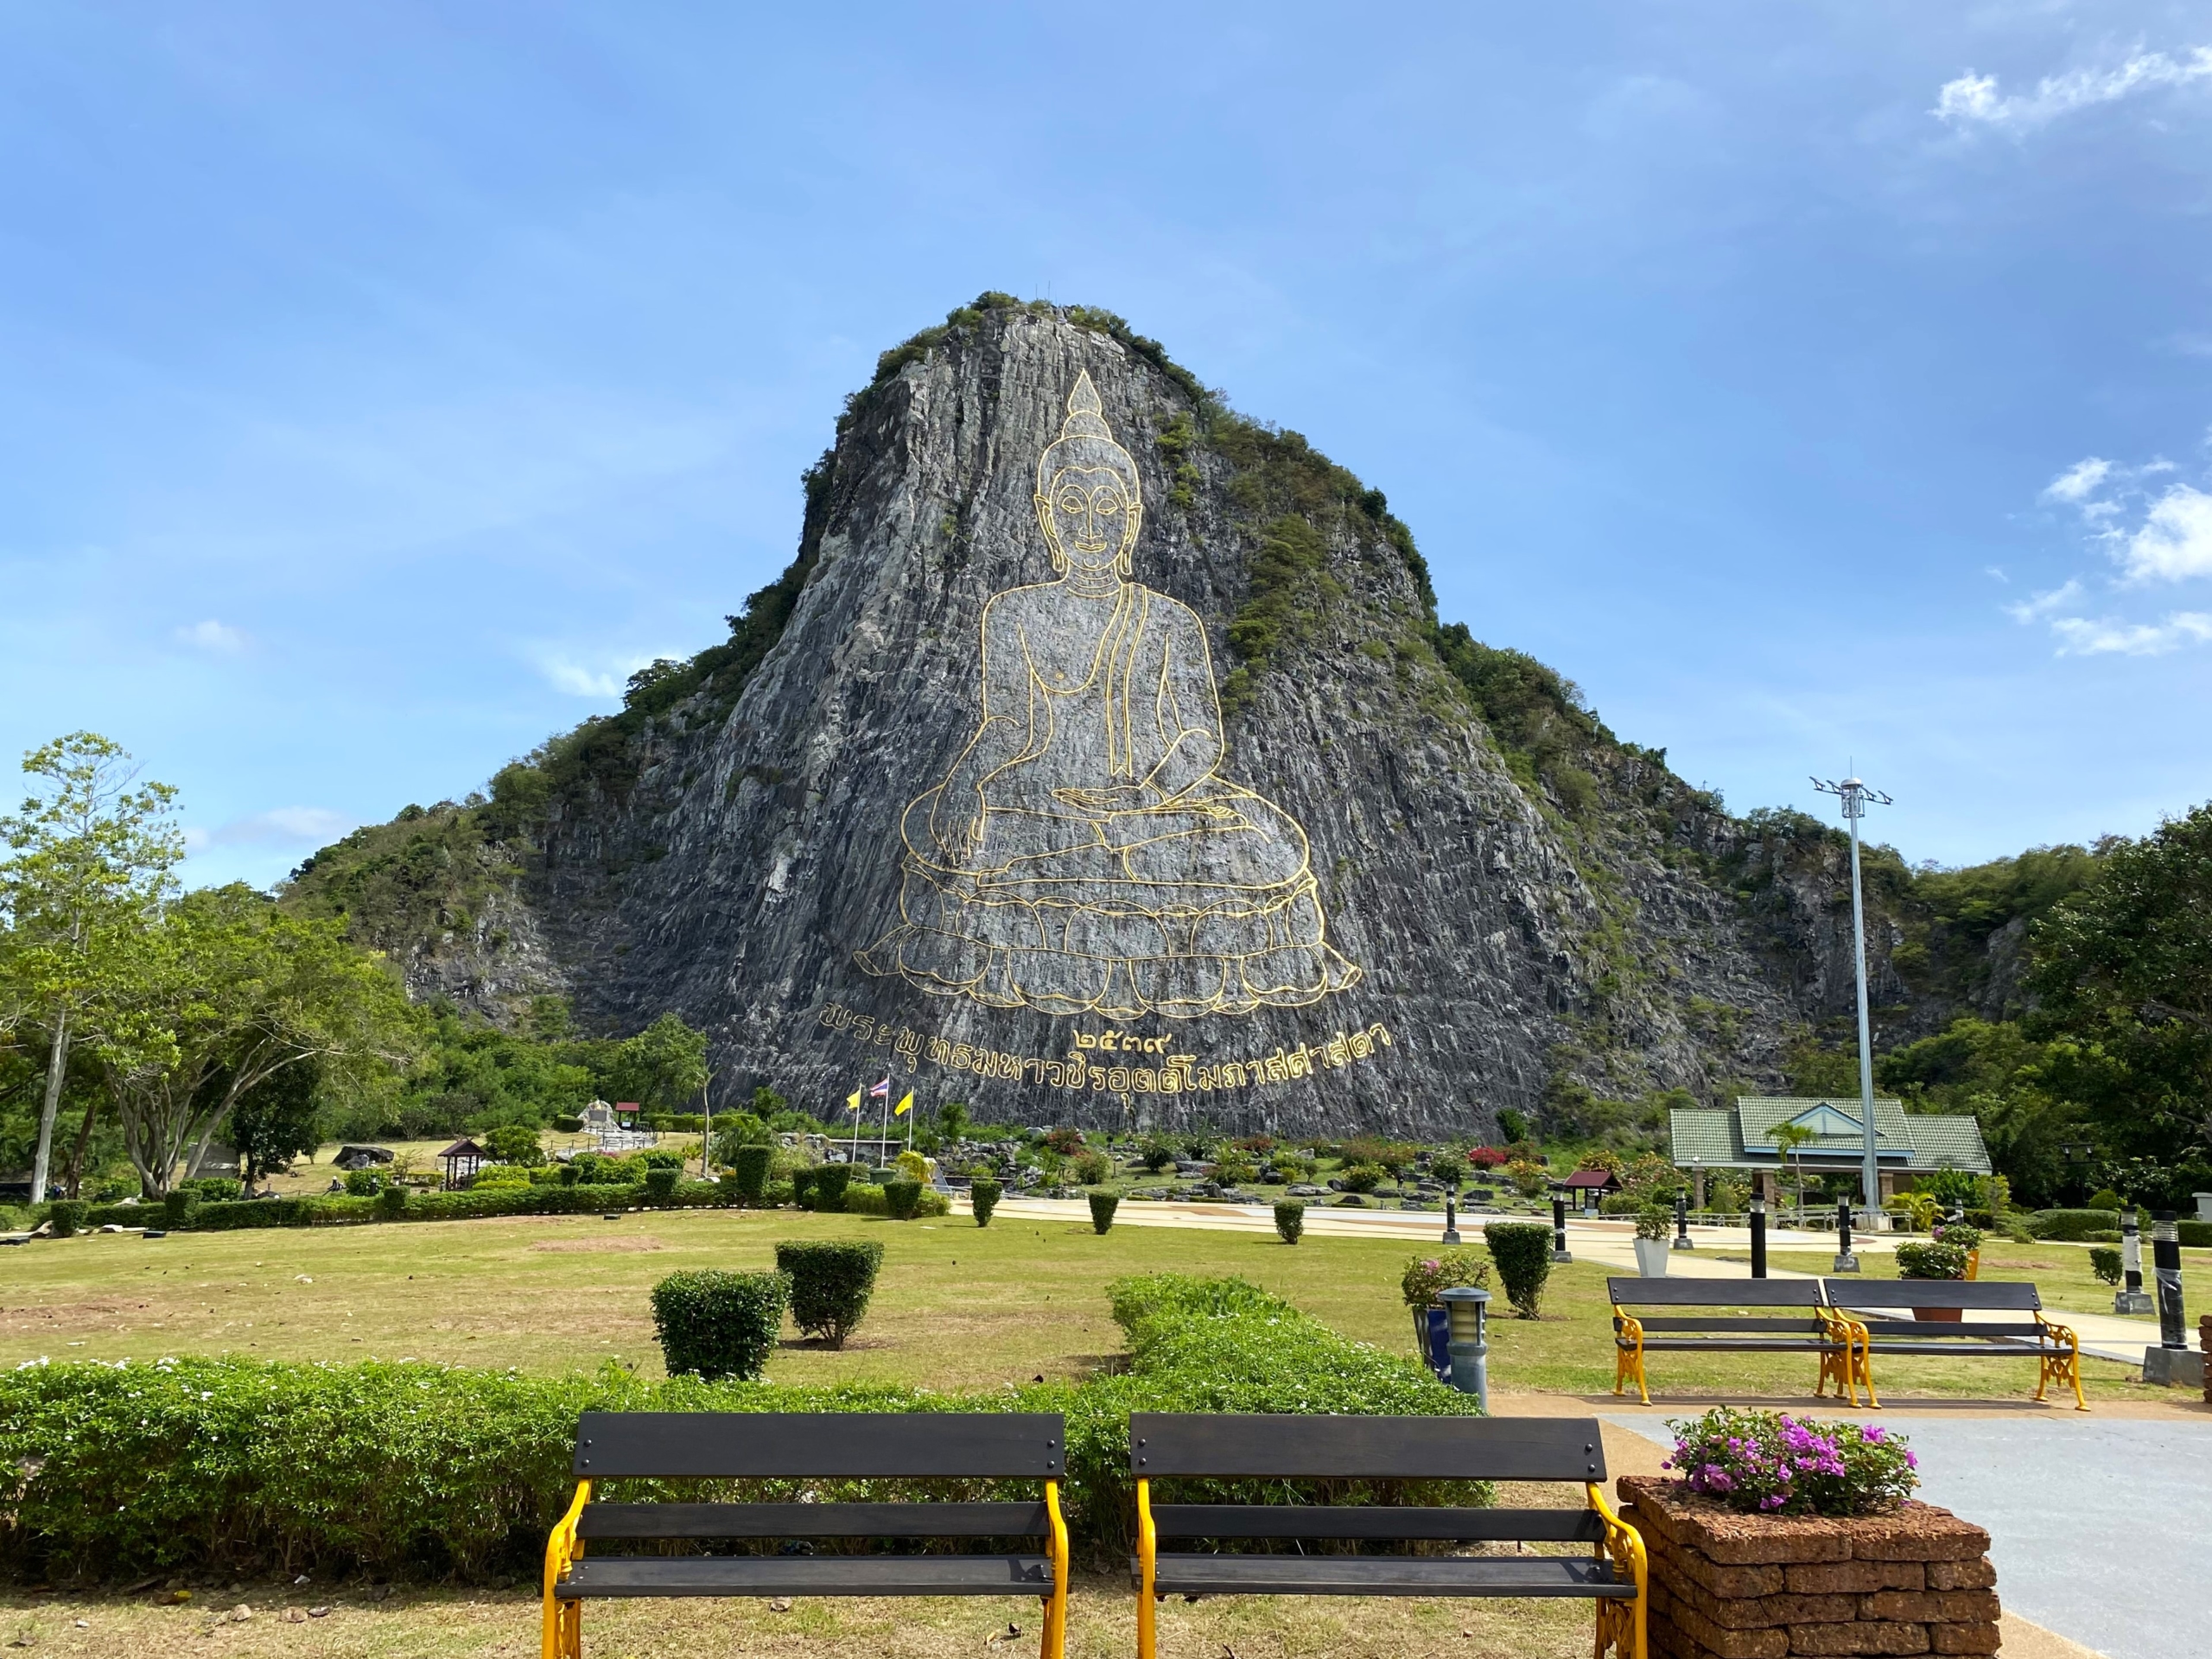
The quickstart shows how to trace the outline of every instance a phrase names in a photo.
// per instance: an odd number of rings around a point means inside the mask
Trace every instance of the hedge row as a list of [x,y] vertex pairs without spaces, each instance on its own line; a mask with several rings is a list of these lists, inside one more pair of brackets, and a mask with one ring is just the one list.
[[[337,1194],[197,1204],[181,1220],[162,1206],[143,1204],[88,1206],[77,1220],[78,1230],[96,1230],[104,1224],[206,1230],[360,1224],[390,1220],[435,1221],[514,1216],[592,1213],[643,1206],[656,1208],[730,1207],[737,1195],[719,1182],[679,1181],[664,1194],[645,1185],[544,1185],[407,1194],[404,1208],[395,1212],[373,1198]],[[849,1190],[846,1210],[871,1214],[887,1214],[880,1187],[855,1186]],[[918,1214],[943,1215],[950,1209],[943,1196],[925,1192]],[[791,1200],[788,1185],[772,1182],[760,1201],[772,1205]]]
[[[2101,1242],[2108,1233],[2114,1240],[2120,1236],[2121,1212],[2106,1209],[2057,1209],[2037,1211],[2028,1217],[2025,1225],[2031,1236],[2039,1240],[2069,1242]],[[2212,1248],[2212,1222],[2192,1218],[2177,1220],[2177,1231],[2180,1243],[2191,1248]],[[2150,1210],[2138,1211],[2143,1238],[2148,1243],[2152,1228]]]
[[[1160,1275],[1113,1287],[1115,1316],[1129,1333],[1134,1358],[1127,1374],[967,1395],[873,1385],[821,1387],[638,1378],[611,1364],[593,1374],[536,1376],[417,1363],[297,1364],[197,1357],[149,1363],[37,1363],[0,1375],[0,1562],[27,1579],[130,1579],[157,1573],[361,1572],[474,1580],[535,1571],[548,1530],[569,1500],[575,1415],[584,1409],[698,1411],[1065,1411],[1069,1420],[1066,1498],[1072,1537],[1101,1565],[1125,1559],[1128,1545],[1128,1418],[1132,1410],[1464,1415],[1475,1408],[1414,1363],[1345,1339],[1276,1298],[1240,1282]],[[809,1482],[752,1483],[747,1496],[920,1496],[914,1484]],[[734,1483],[607,1483],[607,1497],[740,1496]]]

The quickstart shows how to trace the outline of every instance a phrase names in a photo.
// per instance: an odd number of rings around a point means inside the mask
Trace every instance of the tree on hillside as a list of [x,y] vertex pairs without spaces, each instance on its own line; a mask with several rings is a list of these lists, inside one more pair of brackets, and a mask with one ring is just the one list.
[[621,1097],[653,1111],[673,1112],[683,1110],[708,1080],[707,1041],[704,1033],[690,1028],[679,1015],[670,1012],[620,1045],[609,1080]]
[[2212,1179],[2212,804],[2206,804],[2138,841],[2106,843],[2101,868],[2088,888],[2058,903],[2033,934],[2035,964],[2029,982],[2039,1002],[2031,1029],[2050,1040],[2043,1071],[2046,1088],[2083,1108],[2107,1157],[2153,1160],[2170,1173],[2164,1200],[2174,1203]]
[[44,785],[0,825],[8,855],[0,863],[0,1027],[29,1027],[41,1037],[47,1056],[32,1173],[33,1196],[43,1197],[51,1172],[54,1130],[72,1050],[87,1039],[126,1036],[133,1012],[118,992],[131,972],[138,944],[163,899],[175,889],[171,871],[182,855],[181,837],[169,817],[176,792],[167,784],[137,782],[137,769],[122,747],[98,734],[77,731],[27,754],[22,769]]
[[130,1156],[148,1193],[165,1193],[181,1166],[196,1167],[216,1131],[242,1098],[289,1069],[315,1064],[326,1088],[345,1089],[409,1058],[416,1027],[399,983],[377,956],[346,943],[340,924],[287,916],[264,893],[234,884],[192,893],[172,905],[143,938],[131,964],[130,997],[141,1017],[130,1036],[104,1040],[100,1052]]
[[322,1071],[319,1059],[310,1059],[279,1070],[237,1097],[223,1135],[240,1155],[242,1178],[249,1189],[257,1179],[286,1165],[295,1156],[312,1154],[321,1143],[320,1093]]

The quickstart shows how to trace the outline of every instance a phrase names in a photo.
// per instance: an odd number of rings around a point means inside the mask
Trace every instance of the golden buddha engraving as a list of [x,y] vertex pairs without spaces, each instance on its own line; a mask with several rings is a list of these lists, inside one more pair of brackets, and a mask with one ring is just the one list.
[[899,924],[855,958],[865,970],[993,1007],[1131,1019],[1150,1013],[1175,1019],[1311,1003],[1357,982],[1361,972],[1330,946],[1303,830],[1285,810],[1218,774],[1224,751],[1216,683],[1205,629],[1188,606],[1131,580],[1142,510],[1137,468],[1110,432],[1087,372],[1071,392],[1064,429],[1039,461],[1035,507],[1057,579],[1002,590],[986,604],[982,626],[982,721],[947,776],[905,810]]

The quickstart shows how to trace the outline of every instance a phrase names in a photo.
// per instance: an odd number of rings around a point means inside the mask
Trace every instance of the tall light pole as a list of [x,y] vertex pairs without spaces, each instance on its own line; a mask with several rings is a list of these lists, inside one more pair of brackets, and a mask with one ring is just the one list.
[[1893,798],[1851,776],[1840,783],[1815,778],[1811,780],[1817,791],[1837,795],[1849,829],[1859,1062],[1864,1142],[1863,1202],[1870,1217],[1881,1215],[1873,1093],[1860,868],[1859,823],[1868,804],[1893,805]]

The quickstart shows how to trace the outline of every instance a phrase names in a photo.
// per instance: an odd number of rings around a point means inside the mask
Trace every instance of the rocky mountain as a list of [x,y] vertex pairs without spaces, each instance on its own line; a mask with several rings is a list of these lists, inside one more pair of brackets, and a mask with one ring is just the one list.
[[[726,643],[638,675],[622,711],[552,741],[466,804],[409,810],[315,855],[287,887],[288,903],[349,918],[355,937],[393,952],[414,988],[505,1019],[536,994],[566,995],[585,1024],[626,1032],[671,1007],[710,1033],[725,1098],[763,1082],[819,1113],[886,1073],[925,1103],[962,1098],[986,1120],[1490,1135],[1507,1106],[1598,1128],[1652,1117],[1668,1090],[1702,1096],[1779,1081],[1792,1044],[1851,1007],[1847,870],[1839,835],[1793,813],[1733,817],[1648,750],[1615,738],[1555,672],[1439,621],[1424,561],[1385,499],[1294,434],[1243,419],[1110,314],[987,296],[886,355],[809,474],[798,558],[734,618]],[[1894,1034],[1919,1034],[1961,1008],[2004,1003],[2018,951],[1997,926],[1945,931],[1888,854],[1874,859],[1873,983]]]

